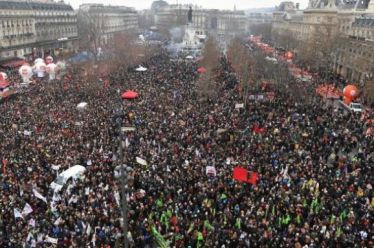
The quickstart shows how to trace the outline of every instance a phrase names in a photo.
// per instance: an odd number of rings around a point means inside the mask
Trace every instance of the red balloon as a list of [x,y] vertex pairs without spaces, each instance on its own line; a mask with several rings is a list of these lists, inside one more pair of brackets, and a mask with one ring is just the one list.
[[343,90],[344,102],[348,104],[355,100],[358,96],[359,95],[359,91],[357,87],[354,85],[347,85]]
[[286,52],[285,56],[287,60],[291,60],[293,57],[293,53],[289,51],[287,52]]
[[359,95],[359,91],[357,87],[354,85],[347,85],[343,90],[343,95],[350,98],[355,99]]

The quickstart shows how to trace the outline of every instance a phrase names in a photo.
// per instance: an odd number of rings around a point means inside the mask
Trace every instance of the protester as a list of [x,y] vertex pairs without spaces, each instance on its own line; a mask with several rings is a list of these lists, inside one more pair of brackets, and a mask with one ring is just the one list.
[[[29,91],[2,103],[0,134],[1,144],[0,247],[121,247],[123,242],[119,179],[115,179],[115,167],[121,163],[118,148],[119,125],[125,127],[135,127],[135,131],[123,133],[124,164],[132,168],[129,176],[129,239],[133,247],[373,247],[373,183],[374,140],[365,136],[359,118],[328,109],[313,94],[298,102],[290,96],[290,92],[274,89],[275,100],[254,101],[249,99],[244,109],[236,109],[235,104],[242,103],[235,78],[227,61],[223,58],[217,73],[217,96],[201,100],[202,91],[197,93],[198,65],[190,61],[171,61],[166,53],[161,53],[142,65],[149,69],[143,72],[122,68],[101,79],[86,77],[73,68],[62,81],[49,82],[43,81],[31,87]],[[78,179],[70,180],[60,191],[54,193],[50,186],[58,174],[74,165],[83,165],[87,171]],[[256,184],[240,183],[232,179],[233,168],[239,166],[259,174]],[[132,100],[121,100],[121,93],[130,89],[139,93],[139,98]],[[217,175],[206,175],[206,166],[214,166]],[[76,109],[80,102],[87,103],[84,109]]]

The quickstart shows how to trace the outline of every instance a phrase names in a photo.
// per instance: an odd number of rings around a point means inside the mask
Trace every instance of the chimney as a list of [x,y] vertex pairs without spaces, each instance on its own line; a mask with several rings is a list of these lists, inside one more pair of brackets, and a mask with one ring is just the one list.
[[296,3],[296,10],[299,10],[300,4],[301,3]]

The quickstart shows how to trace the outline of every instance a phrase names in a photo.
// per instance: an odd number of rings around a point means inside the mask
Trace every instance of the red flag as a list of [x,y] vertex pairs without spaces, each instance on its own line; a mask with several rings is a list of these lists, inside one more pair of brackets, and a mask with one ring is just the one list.
[[8,162],[8,160],[3,158],[2,162],[3,164],[3,175],[7,175],[6,169]]
[[109,80],[105,80],[104,83],[104,87],[107,88],[109,87]]
[[[249,184],[256,185],[258,180],[258,173],[256,172],[251,172],[241,167],[235,167],[233,173],[233,179],[239,181],[249,183]],[[248,177],[249,175],[249,179]]]
[[233,179],[234,179],[238,181],[247,182],[248,171],[246,169],[239,167],[235,167],[233,173]]
[[258,184],[257,183],[258,177],[258,173],[256,172],[252,172],[250,178],[248,179],[248,183],[254,185]]

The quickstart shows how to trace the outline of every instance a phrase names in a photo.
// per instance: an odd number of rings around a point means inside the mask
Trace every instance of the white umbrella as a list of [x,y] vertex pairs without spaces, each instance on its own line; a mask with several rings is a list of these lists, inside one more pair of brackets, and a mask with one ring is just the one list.
[[193,56],[189,55],[190,56],[186,56],[186,59],[193,59]]
[[78,104],[77,107],[78,110],[83,110],[87,107],[88,103],[84,102],[82,102]]
[[147,71],[147,68],[140,66],[136,69],[136,71],[141,72]]

